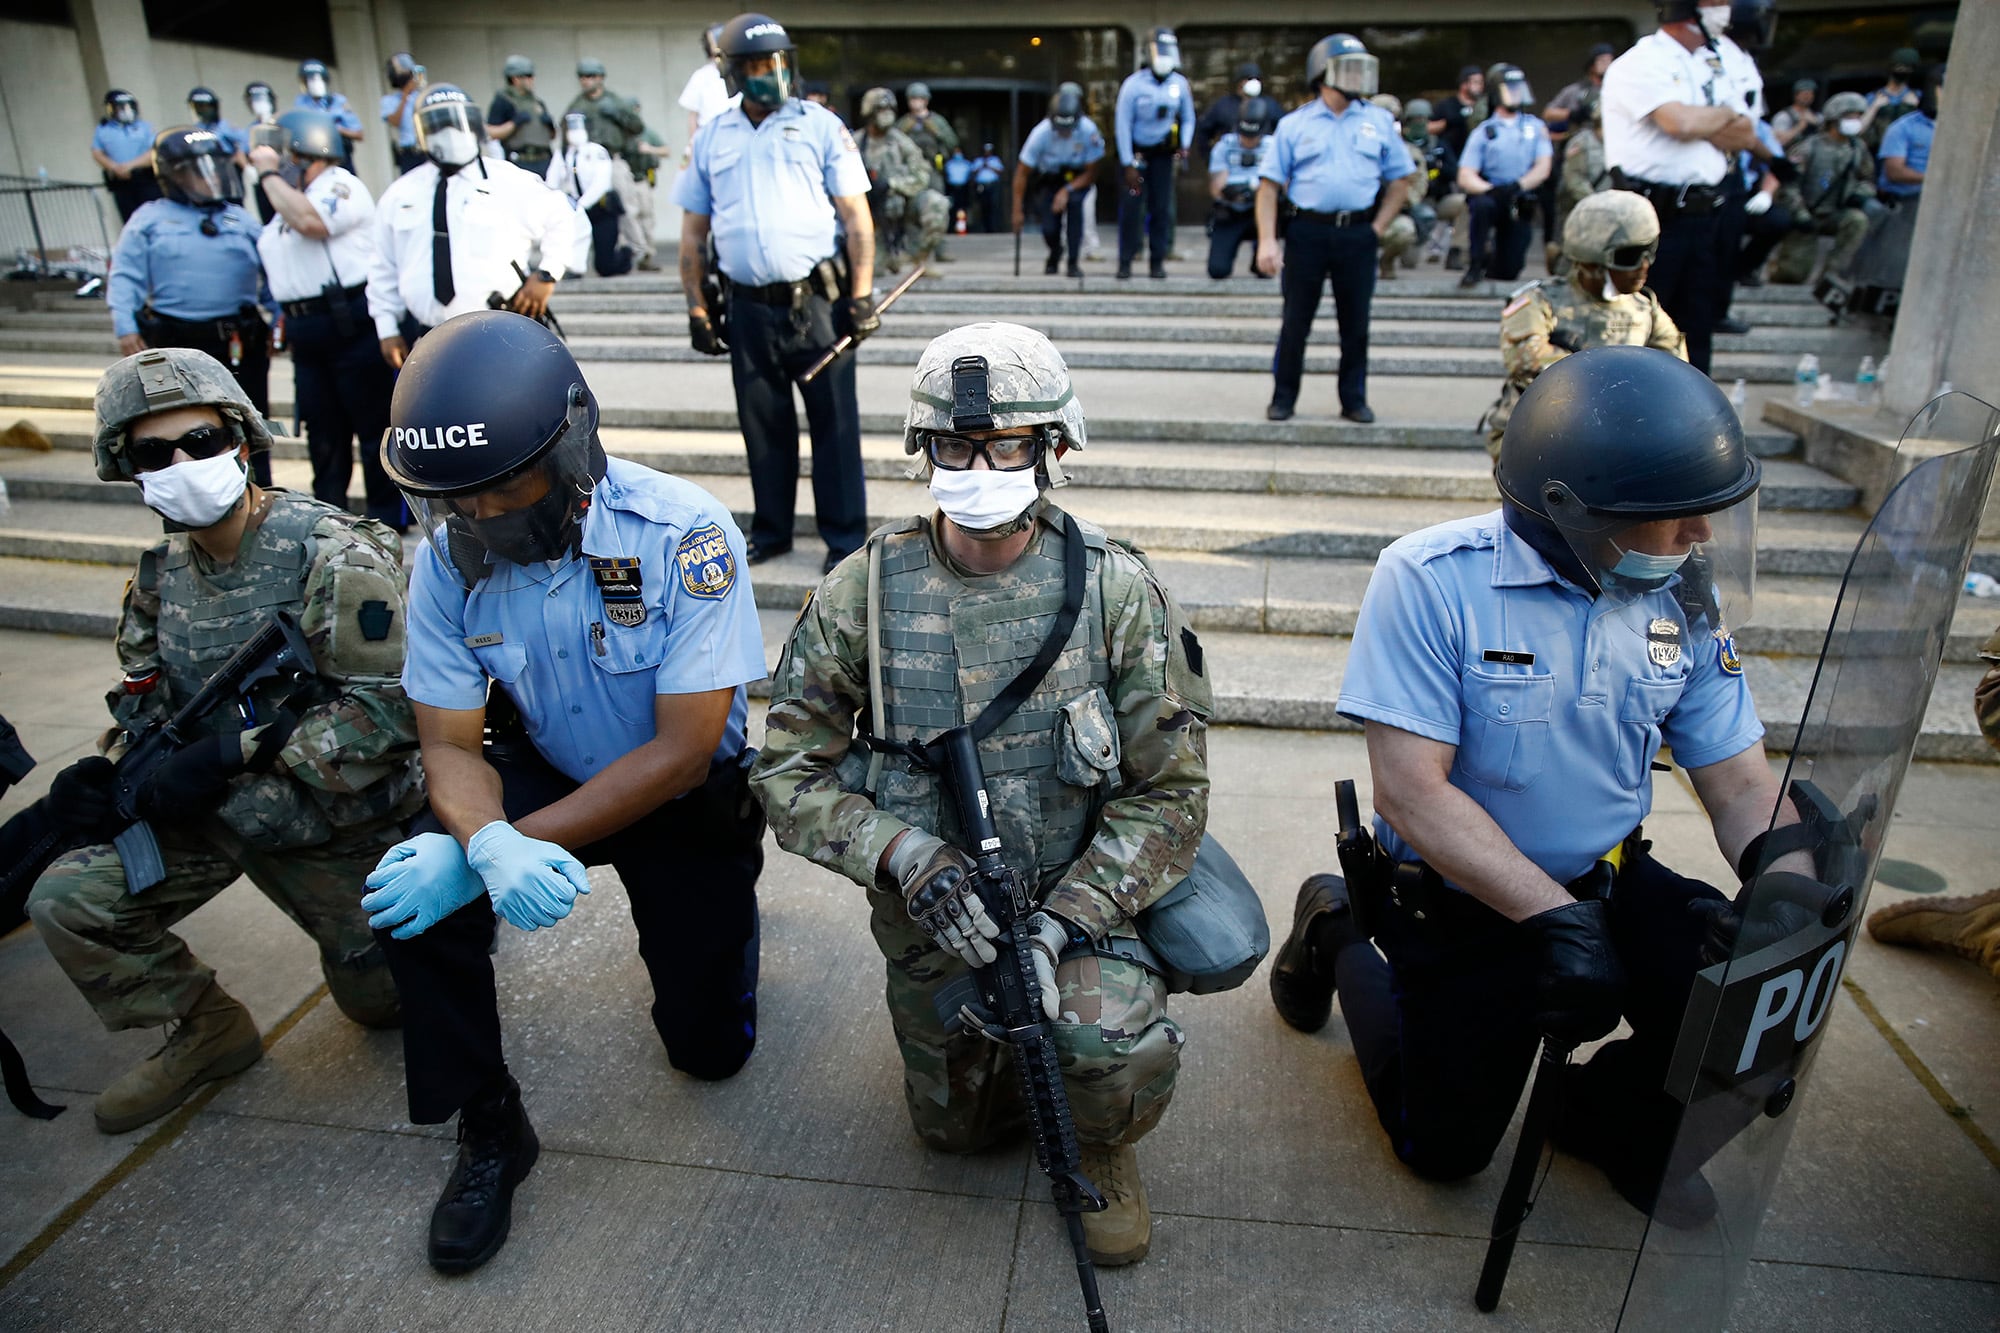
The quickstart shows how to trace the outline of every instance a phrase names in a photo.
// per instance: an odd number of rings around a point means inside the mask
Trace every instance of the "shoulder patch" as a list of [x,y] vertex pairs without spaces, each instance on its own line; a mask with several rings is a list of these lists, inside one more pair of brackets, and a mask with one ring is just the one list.
[[395,610],[385,600],[370,599],[362,601],[356,613],[357,622],[365,639],[369,641],[381,641],[388,637]]
[[675,565],[684,590],[691,596],[709,600],[720,600],[733,586],[736,576],[736,564],[725,534],[718,524],[712,522],[687,533],[676,548]]
[[159,564],[163,551],[163,546],[154,546],[141,553],[133,584],[140,590],[147,593],[157,592],[159,577]]
[[1743,668],[1733,638],[1733,634],[1722,637],[1719,652],[1719,665],[1725,674],[1739,677],[1743,675]]
[[1541,285],[1538,279],[1518,288],[1501,312],[1503,318],[1511,315],[1527,306]]

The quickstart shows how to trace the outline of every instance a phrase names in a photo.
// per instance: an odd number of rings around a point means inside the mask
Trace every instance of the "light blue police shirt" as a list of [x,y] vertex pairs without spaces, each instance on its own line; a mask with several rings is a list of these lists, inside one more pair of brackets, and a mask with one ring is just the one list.
[[1218,138],[1209,155],[1208,170],[1210,175],[1222,173],[1227,175],[1226,186],[1249,186],[1254,192],[1263,174],[1263,168],[1272,153],[1273,137],[1267,134],[1259,137],[1256,147],[1250,148],[1243,145],[1240,135],[1233,132]]
[[1115,128],[1121,165],[1137,166],[1137,151],[1160,146],[1167,141],[1171,132],[1178,126],[1179,135],[1176,146],[1185,149],[1192,144],[1195,120],[1193,94],[1188,80],[1177,70],[1161,81],[1148,69],[1139,69],[1127,77],[1121,85],[1116,104]]
[[1104,157],[1107,145],[1100,131],[1089,116],[1079,116],[1077,123],[1067,135],[1060,133],[1046,117],[1031,130],[1020,151],[1019,160],[1035,172],[1056,173],[1079,169]]
[[960,155],[956,155],[946,159],[943,169],[947,185],[955,188],[964,186],[970,181],[974,163]]
[[[1910,111],[1894,121],[1884,135],[1877,158],[1883,164],[1889,157],[1902,157],[1909,168],[1926,172],[1937,123],[1922,111]],[[1915,197],[1921,193],[1923,184],[1909,184],[1891,181],[1884,165],[1878,168],[1878,191],[1900,198]]]
[[92,139],[92,147],[104,153],[114,161],[122,165],[150,151],[156,136],[153,127],[143,118],[127,124],[113,120],[100,122],[95,128]]
[[1460,164],[1471,168],[1491,185],[1504,185],[1516,182],[1539,160],[1552,157],[1552,144],[1545,124],[1537,116],[1518,114],[1510,120],[1496,114],[1471,131]]
[[[468,593],[428,542],[416,560],[411,579],[404,690],[413,701],[444,710],[483,708],[489,679],[498,682],[518,708],[537,751],[579,784],[656,736],[655,696],[736,689],[716,760],[731,760],[744,748],[748,684],[766,675],[760,626],[749,579],[743,568],[743,539],[724,504],[694,484],[629,461],[611,458],[585,522],[582,554],[551,570],[545,562],[527,566],[489,558],[488,575]],[[590,559],[637,558],[643,618],[634,626],[613,619]]]
[[[1670,590],[1653,591],[1622,605],[1602,604],[1559,577],[1544,557],[1509,529],[1498,510],[1411,533],[1382,552],[1364,598],[1336,708],[1348,718],[1378,722],[1457,748],[1448,780],[1480,804],[1521,852],[1558,883],[1573,879],[1629,834],[1650,811],[1652,762],[1665,738],[1682,768],[1699,769],[1742,753],[1764,735],[1732,644],[1702,627],[1690,633]],[[1378,817],[1376,834],[1394,859],[1418,856]]]
[[976,159],[974,178],[974,183],[982,185],[995,183],[1002,177],[1004,165],[998,156],[990,155]]
[[200,127],[216,135],[224,144],[231,154],[247,154],[249,147],[248,131],[237,127],[225,118],[210,122],[202,122]]
[[1399,125],[1382,109],[1364,101],[1352,100],[1338,116],[1319,96],[1282,117],[1271,139],[1271,151],[1261,170],[1262,177],[1279,183],[1298,208],[1316,212],[1348,212],[1372,206],[1383,184],[1413,173],[1415,169],[1403,142]]
[[[137,311],[149,302],[158,313],[186,320],[207,320],[235,314],[242,305],[257,303],[261,269],[256,243],[262,226],[238,204],[227,204],[211,213],[176,201],[157,198],[141,206],[126,223],[113,250],[106,300],[113,314],[114,332],[121,336],[138,332]],[[199,228],[204,217],[212,217],[218,235],[204,235]]]
[[380,100],[379,117],[386,122],[402,107],[402,114],[393,123],[396,129],[398,147],[413,148],[416,144],[414,114],[420,95],[413,95],[405,105],[402,92],[385,93]]
[[814,103],[793,98],[754,126],[739,104],[731,106],[696,132],[689,167],[681,172],[675,187],[675,203],[685,211],[710,216],[720,267],[733,281],[754,285],[800,281],[835,250],[836,215],[829,198],[864,196],[869,190],[868,174],[853,136],[833,112]]
[[359,132],[364,128],[357,113],[353,110],[344,94],[335,92],[323,99],[317,99],[302,91],[298,94],[293,108],[320,112],[331,116],[340,130]]

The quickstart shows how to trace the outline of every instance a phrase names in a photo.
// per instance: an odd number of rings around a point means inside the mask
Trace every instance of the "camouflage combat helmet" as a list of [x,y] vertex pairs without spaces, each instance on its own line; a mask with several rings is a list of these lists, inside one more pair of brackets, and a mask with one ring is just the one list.
[[1368,99],[1373,105],[1388,112],[1392,118],[1399,121],[1403,119],[1403,106],[1399,98],[1392,94],[1384,92],[1376,94]]
[[895,93],[886,87],[875,87],[867,90],[863,95],[860,103],[859,114],[860,119],[865,122],[879,109],[886,108],[893,113],[897,108],[897,101]]
[[1590,195],[1576,205],[1563,226],[1562,251],[1572,262],[1625,271],[1650,262],[1657,250],[1661,226],[1654,206],[1645,196],[1626,190],[1609,190]]
[[106,481],[132,480],[125,455],[131,423],[152,414],[187,406],[208,406],[216,409],[239,442],[247,440],[253,452],[268,452],[272,441],[268,426],[229,371],[204,352],[182,348],[147,349],[116,363],[104,373],[95,394],[96,430],[93,449],[98,477]]
[[[1035,425],[1048,426],[1051,448],[1044,449],[1044,465],[1050,487],[1067,483],[1058,461],[1059,451],[1086,447],[1085,417],[1063,358],[1046,336],[1021,324],[983,321],[953,329],[933,340],[922,355],[913,380],[905,426],[905,453],[922,454],[921,435],[928,432],[957,433]],[[915,475],[928,474],[927,457]]]
[[1866,100],[1859,92],[1846,91],[1835,94],[1827,100],[1822,109],[1822,116],[1829,121],[1836,121],[1846,115],[1865,115],[1869,106]]
[[1404,108],[1403,119],[1421,117],[1427,122],[1433,118],[1433,104],[1426,98],[1413,98]]

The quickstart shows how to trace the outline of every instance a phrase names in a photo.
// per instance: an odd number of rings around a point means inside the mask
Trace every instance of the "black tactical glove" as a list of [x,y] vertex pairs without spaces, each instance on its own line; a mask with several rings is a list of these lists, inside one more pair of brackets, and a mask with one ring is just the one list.
[[61,771],[52,782],[46,799],[49,812],[56,822],[67,831],[97,841],[108,840],[122,830],[115,811],[115,765],[104,756],[89,756]]
[[1531,223],[1537,214],[1538,198],[1533,192],[1518,193],[1512,202],[1512,210],[1517,221],[1524,223]]
[[911,919],[942,948],[954,953],[973,968],[994,962],[997,952],[989,942],[1000,934],[974,889],[969,876],[974,866],[964,853],[922,830],[911,829],[895,844],[887,868],[900,884]]
[[1600,1039],[1616,1026],[1620,1017],[1624,976],[1611,941],[1605,904],[1594,900],[1572,903],[1537,914],[1522,922],[1537,935],[1540,960],[1536,983],[1537,1017],[1544,1034],[1573,1045]]
[[847,297],[845,304],[851,336],[857,344],[881,328],[881,320],[872,295]]
[[201,737],[162,762],[137,790],[134,803],[139,818],[151,822],[199,817],[213,812],[225,799],[230,780],[247,768],[241,753],[240,732]]
[[690,313],[689,318],[689,327],[691,346],[700,353],[710,356],[722,356],[728,353],[727,344],[706,314]]
[[[1818,923],[1836,891],[1806,876],[1770,870],[1742,890],[1735,903],[1725,899],[1695,898],[1686,903],[1688,912],[1704,924],[1700,948],[1701,962],[1708,967],[1726,961],[1732,956],[1752,953],[1788,938]],[[1748,915],[1740,904],[1749,905]]]

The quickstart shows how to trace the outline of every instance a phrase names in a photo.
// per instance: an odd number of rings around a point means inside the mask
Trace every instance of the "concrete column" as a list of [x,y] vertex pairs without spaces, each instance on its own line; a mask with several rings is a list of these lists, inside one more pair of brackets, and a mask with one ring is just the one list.
[[362,120],[366,135],[354,153],[356,171],[377,195],[395,178],[391,130],[379,119],[379,97],[387,89],[382,75],[387,53],[378,45],[375,0],[330,0],[329,7],[334,47],[331,62],[339,72],[341,90]]
[[1890,373],[1883,390],[1888,412],[1903,419],[1927,401],[1942,380],[2000,404],[2000,366],[1992,350],[2000,344],[2000,249],[1994,242],[1989,220],[2000,215],[2000,80],[1991,73],[2000,66],[2000,2],[1960,5],[1949,58],[1950,66],[1892,342]]
[[185,121],[185,110],[178,99],[163,100],[153,68],[150,33],[146,22],[142,0],[71,0],[70,9],[75,23],[94,123],[102,114],[101,98],[111,88],[121,88],[138,98],[142,116],[158,129]]

